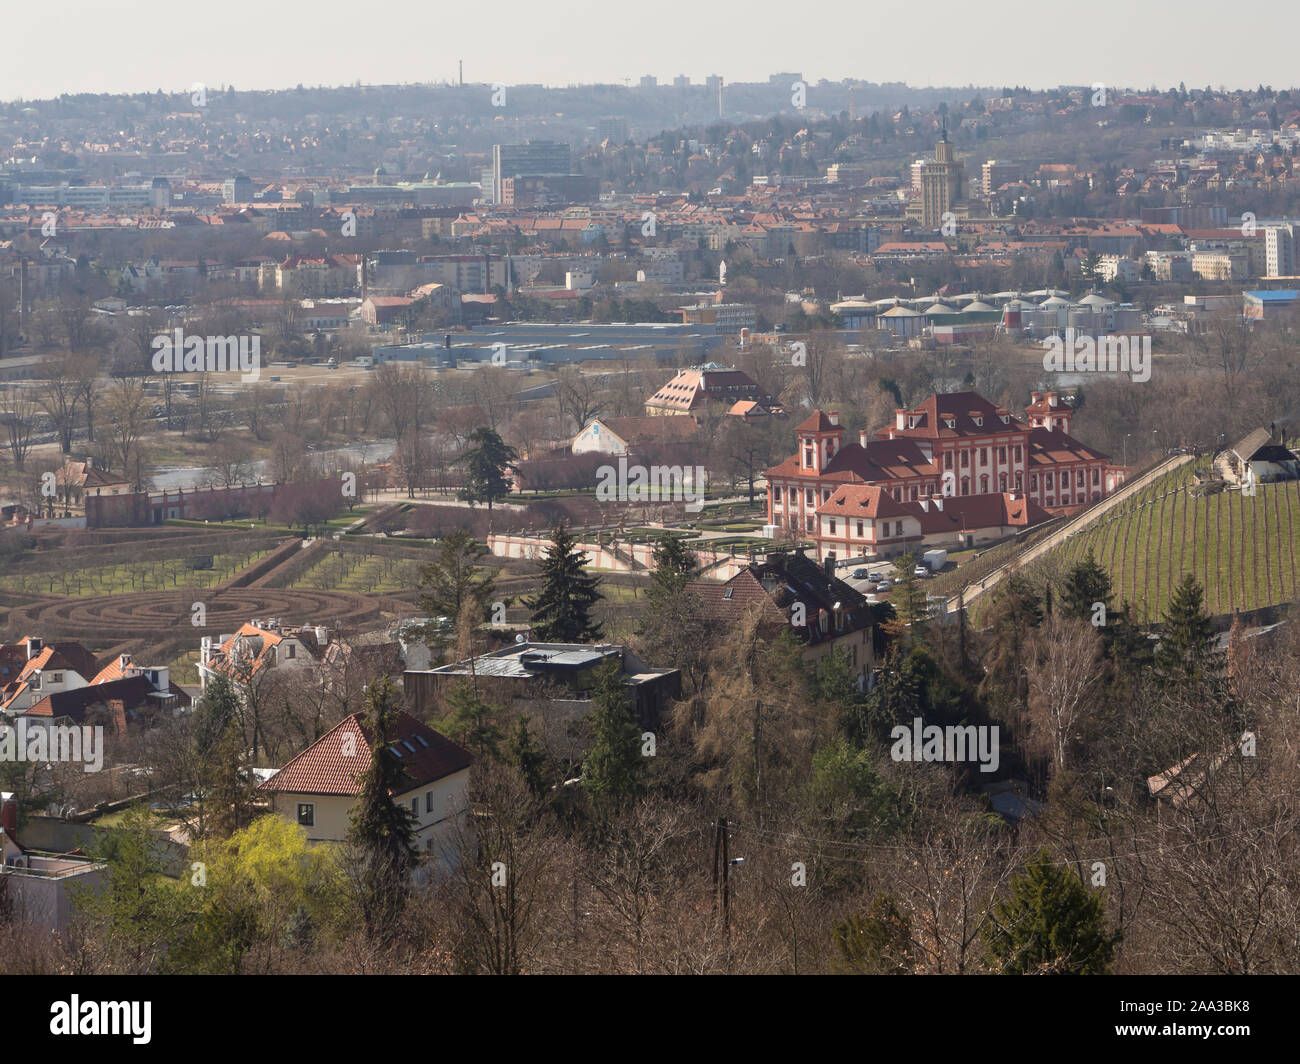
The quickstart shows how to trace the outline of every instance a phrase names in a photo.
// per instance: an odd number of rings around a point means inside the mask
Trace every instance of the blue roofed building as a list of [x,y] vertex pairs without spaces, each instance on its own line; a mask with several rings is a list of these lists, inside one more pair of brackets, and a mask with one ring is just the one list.
[[1290,289],[1243,291],[1243,317],[1252,320],[1272,320],[1292,312],[1296,306],[1297,297],[1300,297],[1300,290]]

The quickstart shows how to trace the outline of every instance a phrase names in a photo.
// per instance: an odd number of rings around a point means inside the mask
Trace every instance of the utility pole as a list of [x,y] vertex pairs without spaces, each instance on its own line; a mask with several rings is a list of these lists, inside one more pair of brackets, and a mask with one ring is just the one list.
[[579,924],[577,893],[577,870],[575,865],[572,876],[572,909],[573,931],[573,973],[578,975],[578,952]]
[[729,870],[730,866],[728,830],[726,817],[719,820],[719,829],[721,840],[722,896],[724,934],[729,952]]
[[713,913],[717,913],[719,894],[722,900],[724,934],[729,945],[729,854],[727,820],[724,816],[716,822],[712,879],[713,887]]
[[964,672],[967,664],[966,622],[964,600],[964,585],[958,590],[958,611],[959,639],[959,650],[961,667]]

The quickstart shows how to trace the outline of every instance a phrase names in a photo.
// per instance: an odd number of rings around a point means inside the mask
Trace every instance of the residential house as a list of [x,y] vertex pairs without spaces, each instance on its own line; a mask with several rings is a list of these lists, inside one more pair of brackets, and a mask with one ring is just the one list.
[[96,675],[95,657],[79,643],[62,641],[47,644],[39,637],[29,636],[9,644],[0,644],[0,712],[11,715],[23,713],[49,695],[86,687],[90,682],[87,677]]
[[381,747],[365,711],[350,715],[302,751],[256,789],[270,799],[272,812],[302,826],[312,842],[343,842],[347,836],[352,810],[374,756],[388,757],[402,772],[402,786],[390,796],[396,804],[408,807],[415,818],[414,839],[420,853],[451,862],[457,836],[465,833],[469,825],[468,781],[473,755],[408,714],[398,713],[392,733]]
[[802,645],[804,656],[814,661],[834,652],[844,655],[862,690],[868,688],[876,659],[879,637],[874,612],[862,594],[832,574],[830,567],[818,565],[798,550],[790,553],[773,552],[761,563],[755,562],[725,582],[695,579],[687,588],[701,599],[703,615],[721,631],[734,629],[751,609],[757,612],[760,629],[773,636],[789,625]]

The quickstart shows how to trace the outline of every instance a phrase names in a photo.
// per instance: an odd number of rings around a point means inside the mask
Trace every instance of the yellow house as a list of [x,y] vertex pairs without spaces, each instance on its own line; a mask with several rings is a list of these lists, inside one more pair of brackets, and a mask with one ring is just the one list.
[[[269,796],[273,812],[303,826],[310,842],[342,842],[347,835],[352,808],[359,793],[363,776],[373,762],[375,737],[365,721],[365,712],[352,714],[301,752],[257,788]],[[389,741],[382,747],[381,756],[392,758],[406,774],[400,791],[391,795],[394,801],[409,808],[416,818],[415,840],[418,850],[432,857],[450,858],[458,826],[463,830],[468,824],[468,778],[473,756],[459,745],[442,736],[408,714],[399,713]]]

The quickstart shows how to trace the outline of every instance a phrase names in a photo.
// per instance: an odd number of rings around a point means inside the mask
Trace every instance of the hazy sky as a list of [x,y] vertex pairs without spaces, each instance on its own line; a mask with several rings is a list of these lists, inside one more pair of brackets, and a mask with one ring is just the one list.
[[250,88],[453,80],[459,59],[464,59],[466,81],[559,84],[690,75],[695,82],[714,72],[729,80],[762,80],[773,72],[800,72],[807,79],[854,77],[919,85],[1020,84],[1036,87],[1099,82],[1132,87],[1296,85],[1300,6],[1295,0],[1258,0],[1241,8],[1216,0],[1089,0],[1084,3],[932,0],[871,5],[857,0],[664,0],[649,5],[610,0],[411,2],[332,0],[224,0],[206,5],[175,0],[43,0],[0,62],[0,99],[43,98],[67,92],[182,91],[196,82]]

